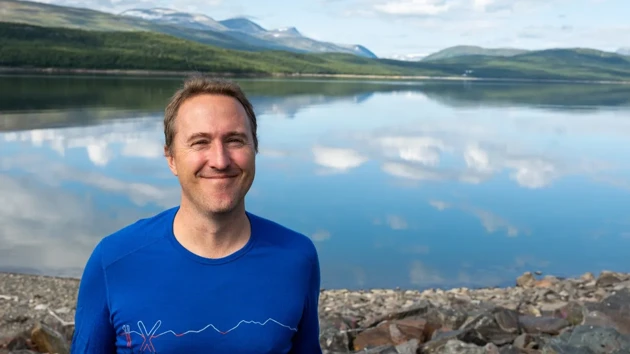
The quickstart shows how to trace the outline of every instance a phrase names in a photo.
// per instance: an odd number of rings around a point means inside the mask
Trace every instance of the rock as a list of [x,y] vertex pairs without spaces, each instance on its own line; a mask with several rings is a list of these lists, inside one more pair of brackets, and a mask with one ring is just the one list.
[[397,311],[389,313],[388,314],[376,317],[367,321],[364,326],[368,328],[376,325],[383,321],[400,319],[412,316],[420,316],[427,313],[432,306],[428,301],[424,300],[418,303],[414,306],[408,309],[401,311]]
[[420,341],[416,339],[413,339],[406,342],[400,344],[396,346],[397,353],[402,354],[416,354],[418,351],[420,345]]
[[532,287],[536,284],[536,280],[534,276],[531,272],[525,272],[524,274],[517,278],[516,283],[517,286],[524,288],[528,288]]
[[376,354],[398,354],[396,347],[389,345],[385,346],[383,346],[372,348],[365,350],[361,351],[361,353]]
[[461,305],[458,309],[456,305],[456,308],[430,308],[423,317],[427,322],[425,329],[425,336],[430,339],[434,331],[438,329],[449,330],[455,329],[461,327],[469,317],[469,313],[473,311],[472,309],[465,309]]
[[369,328],[357,334],[356,338],[354,340],[353,345],[353,349],[357,351],[372,347],[377,347],[387,345],[393,345],[392,341],[389,328],[389,324],[386,322],[384,322],[375,327]]
[[401,344],[408,341],[412,339],[416,339],[421,342],[425,342],[425,333],[424,333],[427,322],[426,320],[409,318],[395,321],[389,325],[391,339],[394,345]]
[[426,321],[418,318],[410,318],[383,322],[375,327],[369,328],[357,334],[353,342],[353,350],[362,350],[366,348],[388,345],[394,346],[405,343],[413,339],[417,339],[419,343],[424,342],[425,338],[424,330],[425,330]]
[[500,354],[499,349],[496,345],[492,344],[488,344],[484,346],[478,346],[474,344],[467,343],[454,339],[450,339],[452,340],[447,341],[444,346],[440,348],[435,351],[427,352],[428,351],[422,352],[428,354]]
[[523,333],[516,338],[513,343],[513,346],[518,349],[534,349],[537,345],[535,339],[532,335],[525,333]]
[[19,336],[15,336],[11,341],[10,340],[6,346],[6,348],[12,351],[27,349],[31,348],[30,340],[29,340],[23,335],[17,335]]
[[518,312],[512,310],[502,309],[498,309],[494,314],[495,321],[496,321],[500,328],[502,330],[508,333],[517,333],[519,330],[519,316]]
[[545,317],[539,317],[524,315],[519,317],[519,323],[522,328],[524,332],[532,334],[541,334],[541,333],[554,335],[559,334],[561,330],[569,326],[569,322],[565,318]]
[[619,291],[621,290],[630,288],[630,280],[626,280],[614,285],[613,290],[615,291]]
[[499,348],[499,354],[539,354],[539,352],[538,351],[530,350],[524,350],[516,347],[512,345],[508,345]]
[[[492,343],[499,346],[512,343],[518,335],[518,315],[515,311],[499,308],[494,311],[483,313],[462,327],[465,332],[460,339],[468,343],[472,343],[480,345],[484,345],[488,343]],[[498,317],[500,320],[496,321]]]
[[606,271],[602,271],[596,282],[596,286],[603,287],[612,286],[622,281],[621,279],[611,272]]
[[554,343],[544,347],[541,353],[544,354],[596,354],[588,348],[582,347],[577,347],[564,343]]
[[340,316],[329,318],[320,319],[320,344],[322,348],[334,351],[347,352],[350,348],[350,339],[348,331],[352,329],[347,320]]
[[551,276],[547,276],[541,280],[537,281],[534,282],[534,286],[540,288],[551,288],[557,284],[558,284],[559,280],[555,277]]
[[45,324],[38,322],[31,331],[31,338],[34,344],[40,352],[62,354],[68,354],[70,350],[70,347],[66,339],[61,334]]
[[421,345],[420,352],[423,353],[437,353],[437,351],[442,349],[450,340],[456,339],[460,339],[464,337],[468,331],[461,329],[456,330],[444,331],[442,330],[436,331],[431,339],[431,340]]
[[570,302],[558,310],[554,311],[554,316],[557,317],[566,319],[569,324],[573,326],[583,324],[586,310],[584,306],[576,302]]
[[584,322],[585,325],[603,326],[608,326],[616,328],[621,334],[630,335],[630,289],[625,289],[617,292],[598,303],[593,302],[585,304],[588,313],[585,317]]
[[559,336],[551,340],[549,344],[543,349],[543,353],[575,353],[581,350],[585,353],[600,354],[621,354],[630,352],[630,337],[623,335],[613,328],[609,327],[601,327],[581,325],[564,332]]

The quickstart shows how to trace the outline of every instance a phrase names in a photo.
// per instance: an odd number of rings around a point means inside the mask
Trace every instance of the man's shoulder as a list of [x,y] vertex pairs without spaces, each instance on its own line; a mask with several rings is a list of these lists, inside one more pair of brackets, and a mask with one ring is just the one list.
[[172,225],[173,218],[178,208],[174,207],[160,212],[149,217],[142,218],[106,236],[101,240],[99,245],[105,266],[154,242],[164,238],[164,237]]
[[317,255],[315,246],[312,240],[307,236],[291,228],[276,221],[252,213],[248,213],[251,219],[255,222],[258,229],[259,237],[263,238],[266,242],[280,244],[284,247],[295,251],[304,252],[309,256],[316,257]]

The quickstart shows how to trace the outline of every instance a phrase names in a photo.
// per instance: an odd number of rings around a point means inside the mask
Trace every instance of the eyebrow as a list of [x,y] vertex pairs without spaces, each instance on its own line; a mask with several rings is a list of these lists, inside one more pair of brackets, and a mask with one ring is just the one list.
[[[206,133],[202,132],[198,132],[191,135],[187,140],[189,142],[196,139],[201,138],[205,138],[209,139],[212,137],[211,134]],[[236,131],[231,131],[227,133],[226,132],[225,137],[239,137],[245,139],[247,139],[247,135],[245,133]]]

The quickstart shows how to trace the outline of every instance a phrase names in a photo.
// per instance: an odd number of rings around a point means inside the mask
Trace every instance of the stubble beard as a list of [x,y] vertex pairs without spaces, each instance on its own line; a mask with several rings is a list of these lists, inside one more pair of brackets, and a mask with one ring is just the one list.
[[187,199],[188,203],[194,207],[198,213],[208,216],[226,216],[244,207],[244,199],[247,191],[243,192],[244,185],[240,185],[241,181],[232,181],[227,188],[230,192],[220,188],[216,193],[222,197],[215,199],[214,193],[206,191],[199,184],[193,185],[198,188],[182,188],[183,197]]

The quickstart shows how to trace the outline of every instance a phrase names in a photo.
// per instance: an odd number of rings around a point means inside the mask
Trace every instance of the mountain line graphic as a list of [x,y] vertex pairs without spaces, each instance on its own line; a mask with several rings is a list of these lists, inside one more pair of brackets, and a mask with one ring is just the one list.
[[154,339],[167,334],[171,334],[177,337],[181,337],[193,333],[197,334],[205,331],[211,329],[223,335],[235,330],[242,324],[253,324],[261,326],[265,326],[269,323],[273,323],[292,331],[297,332],[297,329],[284,324],[272,318],[268,318],[266,321],[262,322],[250,320],[241,320],[233,327],[227,330],[222,331],[213,324],[209,324],[202,328],[197,330],[189,330],[181,333],[177,333],[173,330],[169,330],[156,334],[156,333],[162,324],[162,320],[158,320],[149,331],[143,322],[138,320],[137,325],[140,332],[131,330],[129,325],[122,325],[123,332],[120,336],[125,336],[127,347],[131,347],[132,343],[131,336],[133,334],[139,335],[143,340],[140,350],[154,352],[156,351],[152,341]]

